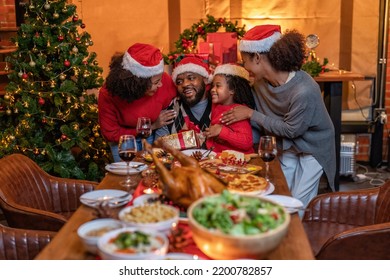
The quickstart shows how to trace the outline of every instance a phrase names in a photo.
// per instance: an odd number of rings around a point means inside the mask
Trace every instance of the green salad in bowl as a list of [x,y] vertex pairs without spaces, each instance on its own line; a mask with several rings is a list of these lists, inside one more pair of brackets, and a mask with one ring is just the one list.
[[196,221],[208,229],[213,229],[218,230],[226,234],[235,235],[251,235],[266,232],[277,227],[283,223],[285,219],[285,213],[282,207],[271,202],[261,200],[255,197],[243,196],[225,191],[219,196],[213,196],[205,198],[201,204],[193,210],[193,215]]
[[225,191],[220,194],[204,197],[194,202],[188,209],[187,213],[194,240],[200,250],[210,257],[216,259],[263,258],[278,246],[286,234],[290,220],[290,214],[281,206],[265,198],[261,197],[247,196],[227,191]]

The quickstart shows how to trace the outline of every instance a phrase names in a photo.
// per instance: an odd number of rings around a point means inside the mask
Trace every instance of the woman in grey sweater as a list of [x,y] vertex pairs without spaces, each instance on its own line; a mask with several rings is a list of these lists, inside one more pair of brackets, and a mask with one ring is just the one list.
[[243,106],[236,107],[223,115],[222,121],[228,124],[244,119],[249,118],[263,128],[265,134],[273,135],[277,137],[280,162],[292,195],[302,201],[305,206],[317,195],[319,182],[324,171],[330,186],[334,190],[334,183],[336,163],[334,126],[323,102],[319,86],[310,75],[300,69],[305,57],[304,36],[295,30],[289,31],[282,35],[278,25],[261,25],[253,28],[247,32],[241,41],[239,47],[245,68],[249,71],[254,78],[253,90],[257,109],[253,110]]

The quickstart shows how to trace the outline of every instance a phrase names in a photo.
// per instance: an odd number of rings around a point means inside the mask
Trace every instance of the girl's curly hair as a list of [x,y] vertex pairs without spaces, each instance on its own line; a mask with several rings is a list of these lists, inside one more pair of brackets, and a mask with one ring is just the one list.
[[146,91],[151,88],[151,78],[140,78],[134,75],[129,71],[122,68],[123,53],[121,54],[115,54],[112,58],[110,64],[110,71],[106,79],[106,88],[113,96],[117,96],[125,100],[129,103],[140,98],[144,96]]
[[234,91],[233,99],[235,103],[247,105],[250,109],[255,109],[255,102],[254,97],[252,93],[251,88],[249,81],[239,76],[233,75],[224,75],[226,79],[227,84],[230,90]]

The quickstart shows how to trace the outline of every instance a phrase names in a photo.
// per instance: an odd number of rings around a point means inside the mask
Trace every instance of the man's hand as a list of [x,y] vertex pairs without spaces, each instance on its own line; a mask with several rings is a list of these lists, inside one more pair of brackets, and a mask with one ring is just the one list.
[[205,129],[204,133],[203,133],[207,138],[218,137],[222,129],[222,125],[218,124],[214,125],[213,125]]
[[245,106],[237,106],[222,114],[221,122],[227,125],[229,125],[238,121],[249,119],[251,118],[254,110],[249,108]]
[[152,130],[154,130],[162,127],[169,124],[173,123],[176,116],[176,112],[173,110],[162,110],[160,114],[156,121],[152,124]]

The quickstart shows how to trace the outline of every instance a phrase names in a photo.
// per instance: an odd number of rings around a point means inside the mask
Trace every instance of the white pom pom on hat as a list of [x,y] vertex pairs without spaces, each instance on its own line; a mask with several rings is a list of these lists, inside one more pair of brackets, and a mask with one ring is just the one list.
[[209,68],[207,63],[203,61],[204,60],[200,58],[195,56],[190,56],[192,57],[184,57],[176,66],[173,70],[172,75],[172,79],[175,83],[178,75],[182,74],[186,72],[190,72],[195,73],[207,79],[209,84],[210,81],[211,83]]
[[255,53],[259,53],[268,52],[272,46],[281,36],[281,27],[278,25],[260,25],[254,27],[245,33],[239,44],[239,50],[242,52]]
[[224,64],[217,66],[214,71],[214,76],[220,74],[227,75],[238,76],[245,79],[249,81],[249,73],[244,67],[234,64]]
[[128,48],[123,57],[122,65],[123,69],[130,71],[134,75],[141,78],[149,78],[163,73],[164,69],[164,63],[162,55],[160,50],[153,46],[148,44],[136,43]]

